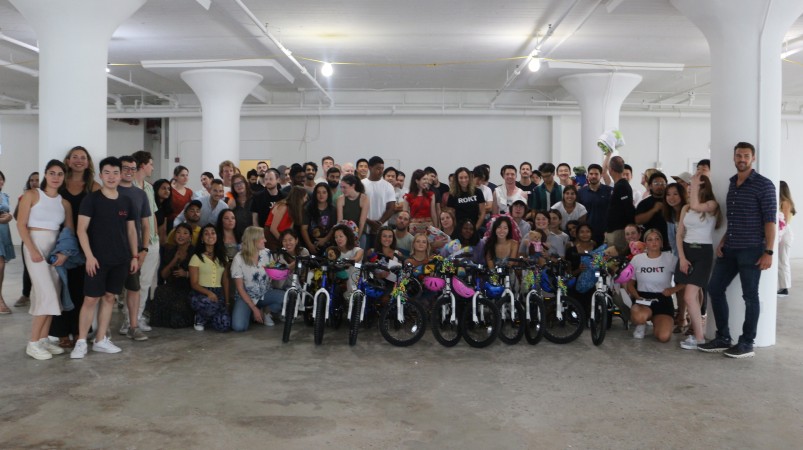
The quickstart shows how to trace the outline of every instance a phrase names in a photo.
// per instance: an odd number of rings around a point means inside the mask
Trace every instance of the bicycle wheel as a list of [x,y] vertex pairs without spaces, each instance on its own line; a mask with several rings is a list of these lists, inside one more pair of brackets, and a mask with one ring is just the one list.
[[499,309],[493,301],[487,298],[481,296],[476,299],[477,304],[476,309],[477,321],[475,322],[473,317],[471,301],[467,303],[463,313],[461,327],[464,340],[471,346],[477,348],[482,348],[488,346],[496,339],[499,332],[501,322]]
[[554,343],[563,344],[571,342],[578,338],[582,333],[586,319],[584,311],[580,302],[573,298],[566,296],[561,296],[562,319],[558,320],[556,313],[556,298],[548,299],[545,303],[545,335],[546,339]]
[[391,300],[388,305],[381,312],[379,325],[382,336],[391,344],[395,346],[409,346],[414,344],[422,338],[426,330],[426,314],[423,307],[419,304],[408,300],[402,303],[403,313],[403,319],[401,322],[398,317],[398,310],[396,301]]
[[590,318],[589,323],[593,344],[599,346],[604,341],[608,325],[608,302],[605,294],[601,292],[595,292],[592,300],[593,306],[592,305],[593,318]]
[[360,314],[364,300],[364,294],[360,291],[355,291],[352,296],[352,300],[351,317],[348,318],[349,322],[349,345],[353,346],[356,344],[360,326]]
[[290,334],[294,319],[295,319],[296,305],[298,294],[298,292],[294,290],[290,290],[287,294],[287,301],[285,307],[285,311],[283,331],[282,340],[285,343],[289,342]]
[[441,296],[435,303],[432,309],[431,317],[432,331],[435,338],[440,344],[447,347],[451,347],[457,344],[461,337],[461,329],[457,320],[457,314],[454,322],[451,321],[452,311],[452,299],[448,296]]
[[315,297],[317,302],[314,320],[314,328],[313,332],[315,345],[320,345],[323,339],[325,323],[325,318],[327,303],[325,294],[320,294]]
[[339,329],[343,322],[347,311],[347,306],[344,299],[342,298],[342,294],[335,293],[331,300],[329,324],[335,330]]
[[535,293],[528,295],[527,301],[530,303],[530,319],[528,320],[524,317],[525,323],[524,334],[526,339],[529,344],[534,345],[538,344],[543,337],[545,328],[544,326],[545,308],[543,300],[538,294]]
[[499,339],[504,343],[510,345],[518,343],[524,335],[524,311],[521,305],[518,301],[514,301],[515,313],[515,320],[512,311],[510,295],[504,295],[495,302],[500,312],[500,320]]

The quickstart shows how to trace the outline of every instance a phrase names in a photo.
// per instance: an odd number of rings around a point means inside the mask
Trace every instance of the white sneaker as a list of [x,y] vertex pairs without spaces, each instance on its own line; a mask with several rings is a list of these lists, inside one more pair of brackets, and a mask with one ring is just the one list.
[[53,355],[57,355],[65,353],[64,349],[51,342],[49,338],[42,338],[39,342],[40,347],[48,352]]
[[264,319],[264,325],[270,327],[276,326],[270,314],[264,314],[263,321]]
[[94,342],[93,345],[92,350],[96,352],[109,353],[117,353],[121,352],[121,349],[112,343],[110,339],[107,337],[102,340],[98,342]]
[[204,325],[201,320],[198,314],[195,315],[194,324],[194,329],[197,331],[204,331]]
[[28,342],[26,349],[26,354],[37,360],[47,360],[52,358],[52,354],[41,346],[39,341],[35,342]]
[[119,330],[119,334],[121,335],[125,335],[128,333],[130,326],[129,320],[125,319],[121,326]]
[[680,346],[682,349],[691,350],[697,350],[698,346],[698,343],[693,335],[689,335],[685,340],[681,341]]
[[87,352],[87,344],[85,339],[78,339],[70,355],[70,359],[82,359],[86,356]]
[[643,339],[645,336],[646,326],[647,325],[643,324],[641,325],[637,325],[633,333],[633,337],[636,339]]
[[152,331],[152,327],[150,326],[149,325],[147,319],[141,316],[138,320],[138,328],[139,330],[144,332],[148,332]]

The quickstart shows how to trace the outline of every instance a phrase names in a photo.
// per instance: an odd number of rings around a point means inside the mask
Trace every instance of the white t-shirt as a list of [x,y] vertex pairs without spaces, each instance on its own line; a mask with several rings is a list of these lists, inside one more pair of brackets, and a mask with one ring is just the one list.
[[638,291],[654,293],[662,292],[663,290],[672,286],[672,278],[678,258],[670,252],[664,252],[657,258],[652,259],[648,257],[646,252],[634,256],[631,262],[635,270],[635,276]]
[[519,188],[515,188],[514,194],[507,196],[507,189],[504,184],[497,187],[495,191],[495,198],[498,205],[500,215],[502,214],[508,213],[510,205],[519,200],[523,201],[526,205],[527,201],[527,194]]
[[561,201],[552,205],[551,209],[556,210],[560,212],[562,218],[561,223],[561,229],[566,230],[567,223],[571,220],[579,220],[579,218],[587,214],[586,208],[580,203],[576,203],[575,208],[570,215],[566,210]]
[[256,266],[252,266],[245,263],[241,253],[237,253],[233,259],[230,270],[231,279],[243,279],[244,288],[251,299],[256,305],[270,289],[269,279],[264,268],[271,262],[271,256],[269,250],[263,249],[258,254],[258,260]]
[[[371,181],[365,178],[362,182],[365,189],[365,193],[369,199],[370,207],[367,218],[373,220],[379,220],[385,212],[387,203],[392,202],[396,202],[396,195],[395,190],[390,183],[383,179],[376,181]],[[372,233],[377,230],[371,230]]]

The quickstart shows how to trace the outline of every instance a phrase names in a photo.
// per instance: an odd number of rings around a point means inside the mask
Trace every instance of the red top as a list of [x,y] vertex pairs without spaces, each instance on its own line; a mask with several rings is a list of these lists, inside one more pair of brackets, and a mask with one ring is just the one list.
[[404,198],[409,205],[411,219],[431,219],[431,203],[435,194],[429,190],[425,195],[421,195],[413,196],[409,193],[405,194]]
[[181,195],[177,190],[171,187],[171,198],[172,212],[166,219],[172,224],[173,220],[183,211],[186,205],[190,202],[192,198],[193,192],[189,187],[185,187],[185,195]]

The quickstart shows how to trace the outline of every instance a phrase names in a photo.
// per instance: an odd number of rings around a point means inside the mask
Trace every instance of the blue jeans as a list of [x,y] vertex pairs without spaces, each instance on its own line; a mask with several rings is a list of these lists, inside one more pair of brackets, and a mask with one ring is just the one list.
[[717,257],[711,278],[708,285],[708,291],[711,301],[717,328],[717,336],[727,340],[731,339],[728,323],[729,317],[729,307],[726,295],[726,290],[737,274],[739,275],[745,304],[745,314],[742,332],[738,342],[752,345],[756,335],[760,309],[758,289],[761,274],[761,270],[756,263],[763,254],[764,246],[752,248],[742,249],[723,249],[723,257]]
[[[235,293],[235,300],[232,312],[231,322],[232,330],[236,332],[246,331],[248,328],[253,316],[251,309],[240,296],[239,293]],[[280,313],[282,308],[285,291],[278,289],[271,289],[265,293],[263,297],[255,303],[258,308],[268,307],[272,313]]]

